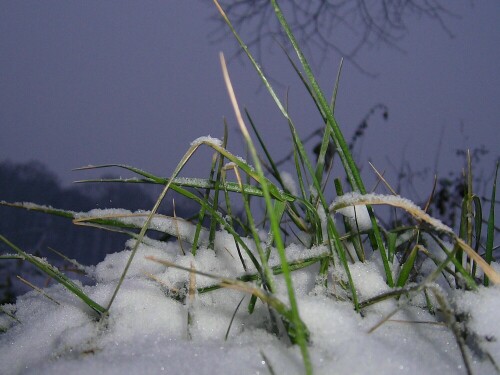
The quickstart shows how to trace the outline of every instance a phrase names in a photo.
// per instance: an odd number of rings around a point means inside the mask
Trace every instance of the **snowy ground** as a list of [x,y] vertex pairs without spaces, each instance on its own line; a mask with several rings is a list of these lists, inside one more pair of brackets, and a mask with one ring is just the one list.
[[[186,271],[166,267],[144,257],[151,256],[223,276],[242,274],[239,263],[227,251],[200,249],[195,257],[181,255],[179,243],[150,242],[151,246],[141,245],[126,279],[111,309],[109,319],[97,321],[93,312],[59,284],[45,290],[59,305],[34,291],[19,298],[15,306],[3,306],[13,312],[20,323],[4,315],[0,315],[0,326],[10,328],[0,336],[0,373],[5,374],[89,374],[159,373],[174,374],[269,374],[268,364],[278,374],[303,374],[302,358],[298,349],[266,331],[269,311],[260,301],[254,315],[247,314],[248,295],[244,300],[233,322],[227,341],[225,337],[233,312],[245,293],[226,289],[196,295],[193,302],[184,304],[167,296],[173,288],[185,286],[190,276]],[[343,290],[325,290],[315,285],[314,273],[318,269],[314,266],[293,273],[301,316],[311,333],[311,356],[316,374],[466,374],[464,364],[453,334],[444,324],[436,324],[437,318],[422,309],[423,298],[418,297],[372,333],[367,332],[397,307],[395,301],[386,301],[364,310],[364,317],[354,312],[352,302],[339,300]],[[456,292],[452,297],[454,308],[468,315],[468,328],[478,335],[471,347],[478,349],[475,353],[467,349],[475,374],[495,374],[493,366],[480,356],[479,347],[486,350],[500,363],[500,326],[497,321],[497,314],[500,309],[500,288],[496,286],[473,292]],[[101,263],[89,270],[95,279],[95,285],[84,287],[85,292],[94,300],[105,306],[111,295],[130,253],[126,250],[109,256]],[[352,275],[363,300],[388,290],[379,265],[376,261],[352,265]],[[308,251],[292,244],[288,250],[291,258],[320,253],[327,249],[317,248]],[[219,232],[216,245],[231,251],[233,247],[224,232]],[[212,285],[216,281],[196,275],[196,286]],[[284,283],[280,283],[279,299],[287,300]],[[342,270],[333,271],[333,277],[343,278]],[[193,322],[188,326],[188,309]]]

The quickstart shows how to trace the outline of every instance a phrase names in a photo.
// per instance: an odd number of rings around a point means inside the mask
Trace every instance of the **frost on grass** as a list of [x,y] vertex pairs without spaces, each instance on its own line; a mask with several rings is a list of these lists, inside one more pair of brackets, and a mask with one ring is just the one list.
[[[335,211],[352,216],[352,210],[343,211],[350,207],[369,204],[370,205],[376,205],[380,204],[385,205],[389,205],[402,208],[413,215],[421,219],[423,219],[437,230],[444,232],[451,233],[452,231],[449,227],[442,223],[441,221],[430,216],[426,213],[411,200],[395,195],[369,194],[364,194],[364,195],[354,192],[352,192],[338,197],[330,206],[330,211]],[[363,213],[362,217],[367,217]]]
[[[110,219],[118,221],[124,224],[127,224],[140,229],[146,222],[150,211],[143,211],[141,210],[134,212],[122,209],[96,209],[89,211],[75,214],[76,221],[89,221],[93,219]],[[183,240],[188,240],[194,237],[196,226],[182,218],[172,217],[156,214],[152,219],[148,228],[177,237]],[[204,229],[200,236],[200,243],[208,242],[208,232]]]
[[[216,237],[216,251],[201,247],[195,256],[182,254],[179,242],[164,243],[152,240],[141,245],[107,318],[99,321],[88,307],[58,284],[44,289],[59,305],[33,291],[19,297],[16,304],[2,307],[17,318],[20,323],[5,314],[0,315],[0,325],[7,331],[0,335],[0,373],[5,374],[42,374],[65,373],[135,374],[164,372],[168,373],[203,374],[268,373],[261,351],[277,374],[301,374],[303,370],[299,350],[269,333],[269,310],[259,301],[252,316],[247,311],[249,296],[240,291],[225,289],[195,295],[193,300],[178,298],[188,293],[190,276],[188,272],[153,262],[145,257],[163,259],[193,269],[226,277],[245,275],[238,258],[229,253],[235,250],[233,236],[219,230]],[[453,336],[445,326],[436,322],[436,318],[415,304],[408,304],[371,334],[367,332],[398,305],[392,299],[365,309],[362,316],[355,313],[342,288],[326,290],[316,283],[317,265],[292,273],[301,316],[311,333],[311,353],[315,374],[379,373],[396,374],[465,374],[460,353]],[[493,287],[477,292],[456,292],[456,309],[466,315],[482,346],[498,359],[500,328],[495,322],[500,300],[500,287]],[[129,240],[124,251],[109,255],[92,270],[95,285],[81,286],[90,297],[103,306],[108,302],[136,241]],[[351,273],[361,299],[366,299],[388,291],[377,261],[352,264]],[[319,246],[311,249],[295,244],[286,248],[290,262],[325,254],[327,247]],[[490,363],[475,357],[473,365],[475,373],[493,373]],[[217,284],[217,280],[195,274],[194,287],[199,288]],[[286,303],[286,287],[281,277],[277,277],[277,296]],[[335,280],[347,280],[343,268],[337,267],[329,277]],[[244,301],[236,313],[227,341],[224,340],[233,313],[243,296]],[[270,260],[271,267],[280,264],[273,250]],[[105,214],[125,214],[112,211]]]
[[220,139],[209,136],[201,136],[203,137],[199,137],[191,142],[190,146],[198,146],[204,143],[206,143],[220,147],[222,147],[223,143]]

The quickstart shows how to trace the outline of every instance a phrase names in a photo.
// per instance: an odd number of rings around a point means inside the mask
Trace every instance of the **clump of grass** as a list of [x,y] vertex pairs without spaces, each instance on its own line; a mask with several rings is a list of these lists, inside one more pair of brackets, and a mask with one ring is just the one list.
[[[278,314],[290,341],[300,347],[306,374],[312,374],[313,368],[309,354],[309,331],[301,317],[292,275],[295,270],[319,263],[318,279],[324,287],[340,287],[357,312],[384,299],[412,296],[434,290],[432,284],[441,274],[451,275],[455,281],[452,287],[475,289],[479,284],[500,283],[500,276],[491,267],[494,236],[494,207],[496,182],[493,186],[484,259],[478,252],[481,246],[481,201],[473,192],[470,162],[468,168],[469,183],[462,210],[463,223],[458,234],[414,204],[399,197],[368,194],[349,147],[334,117],[334,106],[338,79],[329,105],[277,2],[272,0],[273,8],[297,56],[298,65],[288,56],[325,123],[316,161],[310,160],[290,115],[267,78],[219,4],[214,0],[215,4],[256,71],[287,124],[293,140],[294,162],[299,191],[294,194],[289,191],[249,112],[240,110],[223,55],[221,61],[223,75],[236,118],[251,157],[251,163],[229,151],[226,126],[222,141],[208,137],[199,138],[192,143],[169,178],[160,177],[137,168],[118,164],[86,167],[81,169],[120,168],[136,173],[137,177],[132,179],[87,180],[83,182],[141,183],[163,185],[163,189],[152,209],[148,213],[101,215],[85,215],[38,205],[0,202],[2,204],[66,217],[78,224],[125,233],[136,240],[113,294],[105,307],[96,303],[59,270],[20,249],[0,235],[1,240],[14,249],[19,257],[33,264],[65,287],[102,317],[108,315],[140,245],[149,241],[147,232],[153,230],[168,234],[191,245],[190,251],[194,256],[201,245],[214,250],[218,226],[231,234],[238,248],[239,257],[234,259],[247,271],[244,256],[248,257],[255,271],[229,278],[198,271],[156,257],[149,260],[186,271],[192,275],[188,298],[194,298],[195,293],[207,293],[220,288],[238,289],[252,295],[247,310],[252,313],[257,298]],[[393,291],[361,302],[349,266],[355,262],[364,262],[372,252],[381,259],[386,283]],[[191,222],[158,214],[159,206],[171,189],[201,206],[199,215]],[[181,171],[200,147],[210,147],[214,153],[207,179],[179,178]],[[377,205],[389,205],[406,211],[414,220],[414,224],[406,227],[382,228],[372,207]],[[286,255],[284,232],[295,233],[297,241],[305,241],[307,246],[327,245],[324,253],[291,262]],[[334,187],[328,184],[328,149],[332,143],[340,158],[348,184],[347,193],[341,183],[341,175],[335,177]],[[358,210],[354,209],[354,221],[345,220],[342,228],[332,220],[334,212],[353,206],[365,206],[370,226],[359,226]],[[427,257],[436,262],[435,271],[417,284],[418,257]],[[275,277],[282,274],[286,284],[288,304],[276,297]],[[236,194],[243,204],[246,220],[239,220],[232,214],[234,202],[229,193]],[[446,260],[441,261],[426,247],[429,237],[440,244]],[[194,274],[210,277],[215,280],[212,286],[196,288]],[[340,263],[347,280],[333,281],[327,275]],[[252,199],[264,199],[265,217],[261,222],[258,210],[252,209]],[[453,317],[449,312],[449,321],[463,353],[466,367],[470,370]],[[246,123],[251,125],[265,158],[261,159]],[[326,189],[337,192],[338,198],[332,203],[325,198]],[[276,252],[281,263],[277,266],[268,264],[271,252]],[[445,297],[434,291],[441,309],[448,306]],[[244,239],[244,234],[252,238],[256,251],[252,250]],[[179,292],[170,297],[186,302],[186,296]],[[267,238],[262,241],[260,229],[267,229]],[[452,240],[451,248],[443,241],[443,237]],[[483,272],[482,280],[477,277],[478,268]],[[435,309],[429,299],[429,310]],[[349,251],[351,243],[356,251]]]

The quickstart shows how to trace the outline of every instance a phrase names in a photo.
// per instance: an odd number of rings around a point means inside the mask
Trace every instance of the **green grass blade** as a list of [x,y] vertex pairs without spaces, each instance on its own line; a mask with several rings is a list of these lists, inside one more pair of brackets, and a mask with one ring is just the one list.
[[356,190],[364,194],[366,192],[357,167],[349,151],[348,146],[338,125],[334,118],[328,103],[314,76],[305,56],[302,52],[289,26],[276,0],[271,0],[275,13],[281,25],[293,47],[296,53],[308,79],[313,92],[313,99],[316,99],[321,110],[326,115],[327,123],[333,132],[333,138],[340,156],[344,165],[345,170],[352,187]]
[[[473,195],[472,200],[473,198],[474,218],[474,234],[475,242],[474,249],[478,254],[481,244],[482,222],[483,215],[482,212],[482,206],[481,199],[477,195]],[[476,273],[477,264],[474,262],[470,271],[471,274],[474,278]]]
[[91,165],[74,169],[76,171],[88,170],[108,168],[115,167],[128,170],[141,176],[145,177],[151,181],[163,184],[166,182],[161,178],[143,170],[135,167],[122,164],[104,164],[95,166]]
[[79,298],[88,306],[100,315],[103,315],[106,311],[106,309],[86,295],[74,282],[56,268],[45,261],[39,258],[27,253],[12,243],[2,235],[0,235],[0,240],[17,252],[21,256],[27,261],[52,278],[62,285],[72,293]]
[[278,219],[273,208],[271,188],[273,185],[268,180],[264,178],[264,173],[254,145],[249,134],[240,112],[234,93],[225,62],[223,55],[220,55],[223,73],[227,88],[239,126],[251,154],[257,173],[260,178],[261,187],[263,192],[271,228],[274,235],[274,242],[279,255],[289,299],[291,313],[290,320],[293,330],[296,336],[293,338],[300,347],[303,358],[306,373],[312,373],[312,366],[307,345],[308,337],[307,331],[300,317],[291,275],[286,257],[284,244],[281,237],[281,233]]
[[[353,189],[365,195],[366,191],[358,169],[349,150],[348,146],[328,104],[323,93],[320,88],[305,57],[300,48],[280,8],[275,0],[271,0],[276,15],[282,27],[296,52],[305,72],[314,93],[313,99],[317,99],[319,105],[326,116],[328,125],[333,133],[333,139],[342,162],[349,181]],[[372,209],[367,207],[371,219],[373,230],[372,242],[375,249],[379,249],[383,262],[387,282],[390,287],[394,285],[390,266],[387,259],[387,255],[383,241]],[[287,113],[282,106],[282,112]],[[285,118],[289,119],[288,114]]]
[[[328,234],[327,239],[329,247],[332,251],[335,249],[341,261],[348,278],[354,305],[357,311],[358,309],[358,302],[356,289],[348,265],[345,251],[339,235],[332,218],[328,213],[329,212],[326,200],[321,190],[321,187],[318,180],[316,179],[314,170],[307,156],[307,154],[301,141],[292,122],[290,120],[289,125],[295,145],[297,151],[301,159],[305,164],[313,180],[313,184],[316,190],[317,198],[321,203],[323,211],[324,210],[327,222],[327,228]],[[313,211],[311,215],[317,215],[317,211]],[[321,230],[321,225],[319,225],[318,234]]]
[[[473,199],[474,213],[474,236],[476,240],[475,242],[474,249],[478,252],[480,247],[482,228],[482,207],[481,200],[478,196],[474,195],[472,199]],[[472,243],[471,246],[472,248]]]
[[[353,228],[352,227],[347,218],[343,217],[343,222],[345,230],[345,233],[350,233],[352,234],[351,238],[351,242],[355,250],[357,256],[360,261],[364,262],[366,258],[360,235],[358,228]],[[345,194],[344,193],[341,183],[339,179],[335,179],[334,183],[337,195],[337,196],[341,196]],[[357,223],[356,226],[357,227]]]
[[416,246],[414,246],[405,262],[402,267],[400,273],[396,282],[396,287],[403,287],[406,283],[409,277],[417,256],[419,247],[417,244]]
[[[145,183],[166,185],[166,184],[171,183],[170,188],[177,192],[176,187],[185,187],[199,189],[215,189],[215,182],[208,179],[190,178],[181,177],[183,178],[174,178],[171,182],[170,179],[154,176],[154,178],[138,179],[134,178],[128,179],[89,179],[76,181],[76,183],[84,183],[95,182],[102,183],[106,182],[125,183]],[[243,186],[247,194],[261,197],[263,196],[262,191],[258,188],[252,185],[244,184]],[[220,185],[220,188],[224,188],[231,192],[241,192],[239,184],[232,182],[226,182],[225,185]],[[281,193],[282,198],[288,201],[294,201],[296,198],[289,194]],[[110,166],[118,167],[130,170],[131,167],[115,164],[117,165],[108,165],[96,167],[91,168],[104,168]],[[237,156],[232,155],[233,159]]]
[[0,201],[0,205],[3,206],[12,207],[32,211],[40,212],[52,215],[57,216],[73,219],[75,218],[76,213],[75,211],[59,209],[48,206],[25,202],[12,202],[14,203],[4,201]]
[[[217,169],[217,173],[216,178],[214,182],[215,186],[214,187],[213,209],[216,210],[219,206],[219,200],[220,184],[222,172],[224,165],[224,157],[220,154],[218,154],[217,161],[218,166]],[[214,219],[212,219],[211,222],[209,234],[209,248],[214,248],[214,244],[217,221]],[[228,128],[227,123],[224,119],[224,134],[222,142],[222,147],[225,148],[227,147],[228,135]],[[242,191],[245,190],[241,186]]]
[[[460,274],[463,277],[468,288],[472,290],[476,290],[477,286],[475,281],[472,277],[458,261],[455,256],[451,256],[452,252],[454,255],[458,249],[457,248],[451,251],[447,249],[444,243],[437,237],[433,233],[429,233],[434,240],[451,261],[455,267],[456,272]],[[438,265],[440,264],[440,260],[435,257],[431,257],[429,253],[428,255],[435,264]]]
[[255,134],[260,145],[265,154],[271,168],[272,175],[280,184],[283,189],[285,188],[284,184],[281,177],[280,173],[264,142],[259,132],[256,127],[254,122],[247,109],[245,107],[244,111],[247,118]]
[[392,264],[394,257],[395,253],[396,253],[397,233],[391,232],[390,231],[387,235],[388,241],[388,259]]
[[[330,146],[331,130],[329,126],[325,126],[325,130],[323,136],[321,144],[316,167],[316,177],[320,182],[325,172],[325,167],[333,164],[334,153],[330,157],[328,154],[328,150]],[[343,63],[343,58],[339,65],[336,79],[330,108],[333,115],[336,101],[340,79]],[[326,125],[328,120],[324,114],[324,120]],[[326,160],[327,154],[330,160]]]
[[[491,264],[493,257],[494,237],[495,223],[495,213],[496,191],[496,184],[500,162],[497,162],[496,167],[492,190],[488,220],[487,227],[487,233],[485,255],[485,261],[489,264]],[[483,282],[485,286],[489,286],[489,279],[485,274]]]
[[[286,205],[284,202],[279,201],[275,201],[274,210],[277,217],[280,221],[285,211]],[[268,234],[268,239],[266,242],[266,255],[265,253],[266,264],[269,259],[271,253],[271,249],[274,238],[274,234],[272,230]],[[247,309],[250,314],[253,313],[256,301],[256,296],[252,296],[249,302]],[[272,275],[275,275],[274,270]],[[290,269],[292,268],[290,265]],[[258,283],[259,286],[259,280]]]
[[242,297],[242,298],[238,304],[237,305],[233,313],[229,324],[226,332],[224,340],[227,341],[230,331],[231,328],[235,317],[237,312],[243,301],[245,297]]
[[[468,225],[468,200],[467,196],[462,199],[460,218],[460,224],[459,229],[458,236],[467,243]],[[463,250],[459,249],[456,254],[456,258],[459,263],[463,265],[464,259]]]
[[[195,255],[197,250],[199,237],[202,227],[205,216],[205,209],[203,206],[198,215],[198,217],[194,239],[192,246],[192,254]],[[213,250],[213,245],[215,234],[215,227],[211,224],[216,222],[212,218],[210,227],[209,234],[208,248]],[[209,180],[212,181],[215,169],[217,163],[217,159],[221,154],[214,153],[212,158],[212,162],[209,176]],[[206,188],[204,195],[204,200],[209,201],[210,195],[210,189]],[[213,205],[215,209],[218,207],[217,203],[218,193]],[[216,193],[218,190],[218,185],[214,180],[214,186]]]
[[[242,196],[245,212],[246,212],[247,222],[251,232],[257,252],[260,258],[260,263],[262,267],[263,272],[262,277],[263,284],[269,292],[274,293],[276,289],[273,276],[270,268],[268,264],[268,257],[263,250],[260,238],[250,206],[249,198],[242,192]],[[241,176],[240,176],[237,168],[234,168],[238,181],[241,181]]]
[[[328,125],[333,133],[333,140],[342,162],[349,181],[353,189],[363,194],[367,194],[358,169],[353,159],[346,142],[321,89],[314,76],[311,69],[294,36],[276,0],[271,0],[276,15],[281,25],[292,45],[303,67],[312,89],[314,93],[313,99],[317,99],[319,105],[326,116]],[[379,249],[382,259],[386,276],[386,280],[389,286],[394,285],[390,266],[388,262],[387,255],[377,222],[371,208],[367,207],[371,219],[373,230],[373,235],[371,236],[371,241],[375,249]]]

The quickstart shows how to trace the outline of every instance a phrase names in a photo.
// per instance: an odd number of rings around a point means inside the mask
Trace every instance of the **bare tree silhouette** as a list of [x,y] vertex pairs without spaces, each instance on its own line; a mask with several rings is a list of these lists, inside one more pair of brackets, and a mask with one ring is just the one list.
[[[446,23],[451,18],[459,17],[451,9],[452,3],[442,0],[309,0],[287,0],[280,3],[286,12],[292,30],[303,47],[308,48],[316,47],[322,54],[320,61],[323,61],[327,51],[334,51],[365,73],[370,73],[356,61],[358,54],[363,47],[380,45],[400,49],[398,44],[409,32],[409,21],[413,18],[432,20],[439,24],[443,31],[451,37],[454,36]],[[246,41],[248,45],[256,48],[259,55],[265,40],[275,37],[281,41],[285,40],[269,0],[220,0],[219,2],[235,26],[240,30],[248,33]],[[215,17],[219,22],[212,35],[216,41],[227,37],[228,29],[220,17]]]

